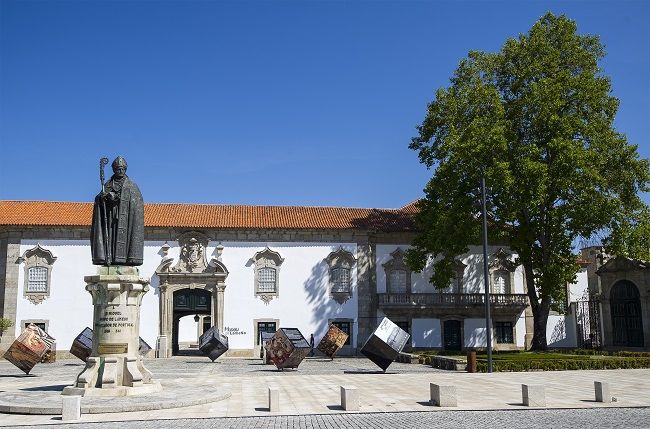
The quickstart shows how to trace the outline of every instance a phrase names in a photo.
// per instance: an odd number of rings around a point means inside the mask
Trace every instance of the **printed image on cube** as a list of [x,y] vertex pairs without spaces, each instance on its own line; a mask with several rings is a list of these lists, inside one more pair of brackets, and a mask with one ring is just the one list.
[[318,344],[317,349],[333,360],[335,354],[342,348],[348,339],[348,335],[336,326],[331,323],[325,335]]
[[70,353],[85,362],[87,358],[91,355],[92,351],[93,335],[93,330],[88,327],[86,327],[75,339],[72,344],[70,351]]
[[360,351],[364,355],[377,365],[385,372],[392,362],[396,359],[405,346],[410,336],[409,334],[400,328],[389,319],[385,317],[374,332],[368,339]]
[[264,363],[268,365],[272,363],[270,354],[266,349],[266,344],[272,339],[275,334],[275,332],[260,332],[262,348],[261,346],[261,357]]
[[3,357],[28,375],[36,364],[42,361],[43,357],[54,343],[53,338],[46,334],[51,340],[49,346],[40,332],[44,332],[34,325],[30,324],[25,329],[17,339],[16,339],[5,353]]
[[309,353],[311,349],[308,342],[297,328],[279,328],[269,342],[264,346],[272,361],[278,369],[291,368],[297,368],[302,361]]
[[218,331],[217,327],[213,326],[203,333],[199,339],[199,350],[214,362],[217,358],[225,353],[228,349],[228,338]]

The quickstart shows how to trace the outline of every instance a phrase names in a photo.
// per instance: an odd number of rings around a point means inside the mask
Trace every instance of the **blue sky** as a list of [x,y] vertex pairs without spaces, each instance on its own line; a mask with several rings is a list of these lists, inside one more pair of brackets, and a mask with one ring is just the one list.
[[599,34],[608,54],[601,64],[621,102],[616,124],[646,159],[650,156],[648,108],[650,101],[650,2],[543,2],[539,1],[459,2],[312,2],[120,1],[0,1],[0,199],[91,201],[99,189],[98,159],[123,154],[129,162],[129,174],[139,185],[146,201],[235,204],[310,205],[370,207],[399,207],[419,197],[430,174],[407,147],[436,89],[446,85],[459,60],[471,49],[497,51],[506,39],[527,31],[544,12],[564,13],[577,22],[580,33]]

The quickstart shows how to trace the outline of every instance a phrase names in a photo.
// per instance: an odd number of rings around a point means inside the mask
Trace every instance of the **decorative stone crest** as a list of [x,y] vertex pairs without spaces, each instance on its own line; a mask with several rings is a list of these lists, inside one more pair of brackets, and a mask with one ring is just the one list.
[[198,272],[204,272],[207,267],[207,262],[205,252],[209,239],[203,234],[193,231],[181,235],[178,240],[181,247],[179,260],[175,266],[170,270],[173,272],[185,272],[189,273]]
[[17,259],[16,263],[20,264],[24,263],[24,281],[23,296],[31,302],[36,305],[41,303],[50,296],[52,267],[57,258],[49,250],[42,248],[39,242],[35,247],[24,252],[22,256]]

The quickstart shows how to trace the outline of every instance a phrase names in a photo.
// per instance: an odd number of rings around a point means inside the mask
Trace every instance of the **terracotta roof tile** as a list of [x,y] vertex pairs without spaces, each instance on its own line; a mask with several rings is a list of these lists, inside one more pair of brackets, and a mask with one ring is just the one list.
[[[270,228],[293,229],[354,229],[386,231],[405,231],[413,229],[412,210],[392,209],[374,209],[330,207],[221,205],[195,204],[170,204],[150,203],[145,205],[145,227],[187,227],[191,228],[256,229]],[[92,213],[92,203],[36,201],[0,201],[0,225],[33,226],[90,226]]]

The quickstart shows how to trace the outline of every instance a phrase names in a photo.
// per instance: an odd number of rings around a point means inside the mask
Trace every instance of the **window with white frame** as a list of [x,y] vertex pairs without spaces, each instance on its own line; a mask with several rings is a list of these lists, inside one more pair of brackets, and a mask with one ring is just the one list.
[[392,259],[382,265],[386,275],[386,289],[388,293],[399,294],[404,294],[411,293],[411,272],[405,261],[405,252],[400,248],[398,248],[390,254]]
[[51,274],[53,265],[57,258],[53,255],[51,251],[44,249],[39,243],[37,246],[24,252],[22,256],[18,258],[17,263],[24,264],[24,277],[23,296],[28,300],[34,304],[40,304],[42,301],[50,296],[51,284]]
[[339,249],[329,254],[325,259],[329,267],[329,289],[331,298],[340,304],[342,304],[352,297],[352,269],[356,261],[352,253],[340,247]]
[[258,252],[253,256],[252,260],[254,264],[255,274],[255,296],[259,298],[267,304],[274,298],[279,296],[279,270],[284,260],[279,253],[272,250],[267,247],[263,250]]
[[493,273],[493,280],[492,293],[497,294],[505,294],[509,293],[509,273],[502,271],[497,271]]

